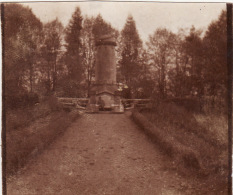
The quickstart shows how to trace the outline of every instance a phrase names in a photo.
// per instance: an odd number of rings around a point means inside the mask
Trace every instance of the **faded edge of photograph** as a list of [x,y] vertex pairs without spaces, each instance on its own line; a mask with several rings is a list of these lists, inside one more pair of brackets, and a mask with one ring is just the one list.
[[232,53],[232,4],[220,3],[177,3],[143,2],[87,1],[83,2],[49,2],[1,3],[2,56],[2,178],[3,194],[15,195],[36,194],[63,194],[112,195],[125,194],[129,195],[180,194],[232,194],[232,188]]

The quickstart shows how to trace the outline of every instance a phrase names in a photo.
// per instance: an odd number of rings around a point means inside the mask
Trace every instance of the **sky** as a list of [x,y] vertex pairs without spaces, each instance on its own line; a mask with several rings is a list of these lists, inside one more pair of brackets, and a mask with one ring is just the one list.
[[181,28],[188,30],[193,24],[198,29],[206,30],[208,26],[213,20],[217,20],[221,11],[226,9],[226,3],[169,3],[147,2],[101,2],[91,1],[87,2],[45,2],[21,3],[24,5],[29,6],[37,17],[41,19],[42,22],[49,22],[57,17],[66,27],[76,7],[79,6],[83,16],[96,16],[100,13],[102,15],[103,19],[110,23],[115,29],[122,30],[129,14],[133,15],[139,34],[143,41],[147,40],[149,35],[153,34],[156,29],[160,27],[164,27],[176,33]]

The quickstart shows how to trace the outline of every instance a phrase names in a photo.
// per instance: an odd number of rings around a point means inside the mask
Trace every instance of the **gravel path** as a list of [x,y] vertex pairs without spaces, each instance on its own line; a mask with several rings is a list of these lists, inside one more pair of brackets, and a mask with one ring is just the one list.
[[121,194],[126,195],[166,195],[193,194],[193,185],[190,185],[188,181],[180,176],[170,168],[171,164],[168,159],[159,152],[155,145],[151,143],[148,139],[129,118],[129,114],[86,114],[72,124],[66,131],[62,137],[60,137],[45,150],[42,154],[37,156],[34,160],[30,161],[24,169],[15,176],[9,179],[7,183],[7,195],[56,194],[68,195],[85,194],[102,195],[106,194],[111,195],[117,195]]

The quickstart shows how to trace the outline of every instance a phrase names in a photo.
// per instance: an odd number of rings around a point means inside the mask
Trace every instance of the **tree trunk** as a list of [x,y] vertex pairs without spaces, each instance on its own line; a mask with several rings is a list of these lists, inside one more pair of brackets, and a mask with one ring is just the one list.
[[89,79],[88,80],[88,95],[87,93],[88,97],[90,97],[90,91],[91,83]]
[[166,77],[165,72],[165,57],[163,57],[162,60],[161,75],[161,93],[163,100],[165,97],[165,92],[166,94],[165,90],[166,86],[165,75]]
[[54,92],[56,88],[57,74],[57,67],[56,58],[57,58],[55,54],[54,61],[54,65],[53,78],[53,86],[52,91]]
[[47,92],[49,93],[51,89],[50,82],[51,84],[50,77],[50,63],[48,62],[47,76]]
[[30,81],[30,91],[32,94],[33,90],[33,66],[34,65],[30,64],[30,79],[29,77]]

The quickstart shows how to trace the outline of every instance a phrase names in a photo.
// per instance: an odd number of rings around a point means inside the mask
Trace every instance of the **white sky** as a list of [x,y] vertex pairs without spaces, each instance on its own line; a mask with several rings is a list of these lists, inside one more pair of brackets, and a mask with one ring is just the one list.
[[177,32],[179,28],[189,28],[193,25],[197,28],[201,28],[206,29],[212,20],[216,20],[223,9],[226,9],[226,3],[169,3],[147,2],[87,2],[43,2],[21,3],[30,7],[36,16],[40,18],[42,22],[48,22],[58,17],[65,27],[67,25],[74,11],[76,6],[79,6],[83,15],[94,16],[98,15],[100,13],[104,19],[112,24],[116,29],[121,30],[125,24],[128,14],[131,14],[134,18],[140,36],[144,41],[147,40],[149,34],[151,34],[159,27],[165,27],[175,32]]

